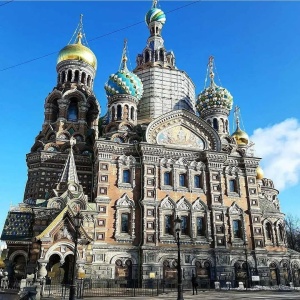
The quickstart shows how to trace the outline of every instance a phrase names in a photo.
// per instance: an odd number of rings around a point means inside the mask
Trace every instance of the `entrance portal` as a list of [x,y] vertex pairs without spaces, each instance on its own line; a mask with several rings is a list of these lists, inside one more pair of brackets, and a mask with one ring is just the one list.
[[53,254],[55,255],[51,255],[48,263],[46,268],[48,273],[48,277],[50,277],[52,281],[52,283],[61,283],[64,277],[64,270],[61,266],[60,262],[60,258],[58,254]]
[[63,269],[63,273],[62,284],[70,284],[72,281],[73,268],[75,267],[74,260],[74,256],[71,254],[70,254],[66,256],[65,261],[61,267]]
[[122,262],[119,258],[115,263],[115,278],[118,279],[123,279],[125,280],[132,279],[132,263],[130,259],[126,260],[124,264]]

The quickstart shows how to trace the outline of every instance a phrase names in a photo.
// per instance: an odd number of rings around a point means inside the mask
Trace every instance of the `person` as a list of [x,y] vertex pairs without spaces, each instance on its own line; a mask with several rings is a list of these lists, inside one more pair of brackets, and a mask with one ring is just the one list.
[[195,294],[195,291],[197,296],[197,285],[198,287],[197,279],[194,273],[192,275],[192,281],[193,295]]

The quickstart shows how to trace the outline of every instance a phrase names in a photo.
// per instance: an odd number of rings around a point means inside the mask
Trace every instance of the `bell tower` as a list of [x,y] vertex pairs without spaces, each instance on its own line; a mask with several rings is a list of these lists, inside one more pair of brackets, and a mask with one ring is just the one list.
[[57,177],[59,177],[63,168],[63,164],[70,150],[70,141],[72,138],[76,139],[76,145],[73,149],[75,158],[80,160],[78,172],[78,176],[86,179],[82,183],[86,193],[91,199],[92,165],[91,156],[92,158],[94,140],[98,137],[98,123],[100,110],[100,106],[93,91],[93,85],[97,67],[97,60],[95,55],[88,46],[83,27],[82,14],[79,23],[68,45],[61,49],[58,56],[56,69],[57,71],[57,83],[53,90],[45,99],[44,112],[45,117],[42,129],[37,136],[29,154],[27,155],[28,175],[28,180],[25,190],[24,199],[32,198],[38,199],[51,196],[51,192],[57,182]]

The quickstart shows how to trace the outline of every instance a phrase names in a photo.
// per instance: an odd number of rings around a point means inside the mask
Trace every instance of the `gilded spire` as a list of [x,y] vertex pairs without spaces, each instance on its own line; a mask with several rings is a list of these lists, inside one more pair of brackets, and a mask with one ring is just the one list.
[[124,39],[124,45],[122,53],[122,58],[120,66],[120,70],[128,70],[127,67],[127,59],[128,61],[127,54],[127,39]]
[[213,71],[214,67],[214,58],[215,57],[211,56],[210,55],[208,65],[209,69],[210,85],[211,86],[215,86],[214,77],[215,75]]
[[153,0],[152,7],[152,8],[156,8],[157,6],[158,1],[157,0]]
[[235,106],[234,112],[234,116],[237,128],[238,130],[240,127],[240,108],[237,106]]
[[76,44],[77,43],[78,44],[82,44],[83,30],[83,14],[80,14],[80,19],[78,27],[77,40]]

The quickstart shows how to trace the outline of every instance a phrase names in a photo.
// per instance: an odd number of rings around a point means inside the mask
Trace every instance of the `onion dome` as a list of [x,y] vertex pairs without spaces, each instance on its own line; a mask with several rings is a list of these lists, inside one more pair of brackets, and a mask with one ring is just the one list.
[[119,71],[111,75],[110,76],[108,81],[105,85],[104,89],[105,88],[107,96],[110,97],[117,94],[126,95],[130,95],[134,97],[138,100],[140,100],[143,94],[143,85],[139,77],[133,73],[128,70],[126,64],[127,60],[126,53],[126,40],[123,51],[122,60],[121,66]]
[[240,129],[240,128],[238,124],[236,131],[231,135],[236,141],[237,145],[244,146],[248,145],[249,141],[249,137],[247,133],[244,131]]
[[156,7],[157,5],[157,1],[153,1],[153,3],[152,7],[147,13],[145,17],[145,21],[148,26],[151,22],[160,22],[161,24],[165,24],[166,20],[166,16],[164,12],[160,9]]
[[226,89],[222,87],[216,85],[214,81],[213,62],[213,57],[211,56],[209,60],[209,64],[210,72],[209,74],[210,78],[210,86],[204,89],[198,96],[196,104],[197,109],[200,114],[205,111],[209,109],[216,108],[222,108],[227,110],[231,110],[232,108],[233,102],[233,98],[229,91]]
[[256,170],[256,179],[260,180],[264,178],[264,173],[261,167],[259,165]]
[[61,50],[60,50],[57,61],[57,64],[63,61],[71,60],[75,60],[82,61],[88,64],[94,68],[96,71],[97,67],[97,61],[96,57],[92,51],[81,43],[82,35],[83,34],[79,33],[77,38],[77,42],[74,44],[70,44],[66,46]]
[[69,44],[62,49],[60,51],[58,56],[57,63],[58,64],[63,61],[71,60],[75,60],[82,61],[88,64],[94,68],[96,71],[97,67],[97,60],[95,54],[87,47],[82,44],[82,39],[84,35],[83,32],[83,26],[82,19],[83,15],[80,15],[80,21],[78,27],[77,27],[73,36],[77,33],[77,37],[75,43],[71,44]]

